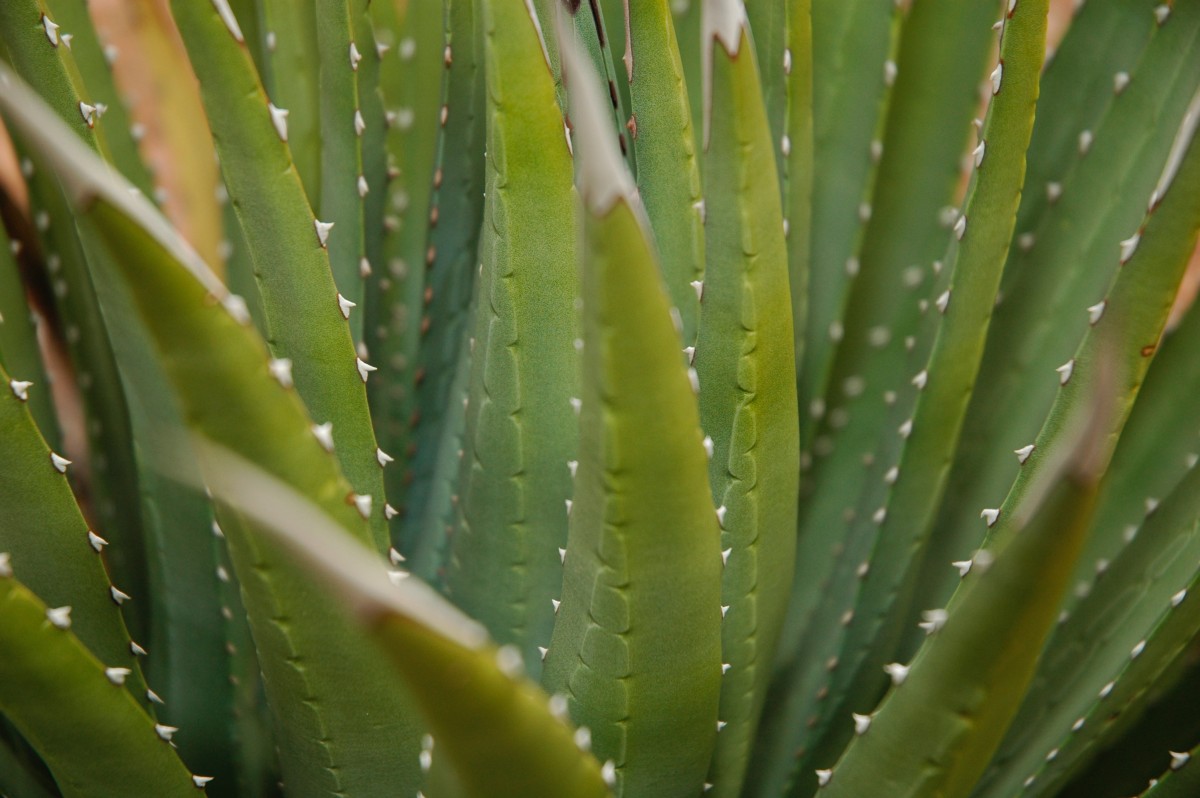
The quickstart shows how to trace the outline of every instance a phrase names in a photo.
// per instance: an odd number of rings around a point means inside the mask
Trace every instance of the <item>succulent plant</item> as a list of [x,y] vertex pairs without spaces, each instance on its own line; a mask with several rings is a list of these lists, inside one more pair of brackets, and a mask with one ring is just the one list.
[[[74,0],[0,2],[0,110],[21,168],[4,183],[0,236],[0,677],[0,796],[126,796],[701,796],[1148,796],[1200,795],[1200,467],[1200,309],[1189,308],[1185,276],[1200,230],[1200,3],[1120,0],[1077,3],[1061,41],[1049,37],[1050,0],[314,0],[175,0],[126,39],[105,38],[101,6]],[[126,107],[127,81],[111,69],[132,53],[160,80],[160,100]],[[180,172],[168,192],[142,138],[146,114],[176,124],[164,151]]]

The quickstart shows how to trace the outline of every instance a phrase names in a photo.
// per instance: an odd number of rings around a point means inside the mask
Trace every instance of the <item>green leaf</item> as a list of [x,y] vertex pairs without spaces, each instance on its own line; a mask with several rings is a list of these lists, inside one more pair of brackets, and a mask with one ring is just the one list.
[[583,376],[580,453],[564,567],[563,593],[542,679],[548,690],[566,693],[574,720],[589,729],[594,752],[611,763],[619,794],[632,797],[700,793],[717,733],[720,680],[720,535],[710,501],[696,404],[679,353],[680,345],[642,210],[607,123],[606,105],[582,56],[564,48],[568,71],[577,76],[571,85],[576,150],[581,157],[578,184],[583,200]]
[[[0,559],[0,647],[6,653],[0,659],[0,710],[15,724],[48,764],[65,798],[116,798],[133,794],[183,798],[196,795],[207,779],[196,782],[169,743],[177,729],[157,724],[121,684],[127,672],[98,661],[72,631],[72,617],[56,607],[46,605],[12,577],[7,552]],[[12,568],[20,568],[20,559],[12,558]]]
[[458,606],[485,625],[499,643],[517,645],[536,678],[541,669],[538,648],[548,646],[555,616],[550,602],[561,593],[563,573],[559,552],[567,543],[567,502],[573,489],[569,464],[576,456],[579,423],[570,403],[578,390],[576,225],[573,165],[555,95],[555,85],[540,44],[537,23],[523,4],[495,0],[480,4],[488,84],[487,199],[480,251],[479,301],[474,322],[469,401],[459,489],[461,518],[454,535],[447,579],[448,591]]
[[131,649],[129,635],[118,606],[128,597],[114,590],[103,565],[101,554],[109,542],[90,530],[79,509],[65,475],[71,461],[50,450],[41,436],[21,396],[34,388],[14,387],[11,376],[0,367],[4,390],[0,394],[0,491],[0,549],[10,554],[18,577],[52,607],[69,606],[76,634],[107,665],[131,670],[126,682],[131,692],[144,702],[146,686]]
[[[392,45],[381,68],[381,88],[391,121],[387,133],[388,160],[395,170],[386,187],[388,214],[384,219],[383,256],[373,265],[368,284],[364,341],[380,372],[368,384],[368,393],[379,446],[397,461],[384,471],[388,497],[396,508],[405,508],[410,470],[418,368],[418,351],[426,324],[426,259],[429,229],[427,224],[434,187],[435,159],[441,128],[439,123],[444,67],[443,9],[440,3],[409,3],[401,18],[395,19],[396,4],[376,2],[369,7],[380,42]],[[397,531],[401,519],[391,525]]]
[[805,345],[799,373],[800,406],[806,411],[801,423],[805,450],[811,449],[813,429],[826,388],[833,347],[844,332],[841,315],[850,279],[847,264],[856,253],[863,228],[872,213],[870,195],[876,168],[870,154],[885,119],[893,72],[899,13],[893,0],[820,0],[811,5],[814,149],[821,156],[813,162],[811,244]]
[[445,532],[452,519],[451,498],[459,471],[458,455],[466,416],[459,412],[469,370],[463,359],[467,355],[473,291],[478,268],[477,251],[483,210],[485,134],[485,86],[480,41],[482,27],[471,0],[449,0],[445,9],[446,33],[443,61],[445,68],[436,166],[429,212],[430,234],[422,262],[426,270],[422,332],[414,381],[417,388],[416,427],[412,438],[415,451],[411,464],[411,483],[402,512],[406,515],[400,547],[404,553],[429,560],[431,567],[420,572],[427,575],[440,570],[446,545]]
[[2,224],[0,226],[0,363],[14,379],[32,384],[27,392],[29,410],[39,430],[51,446],[61,446],[61,436],[48,380],[37,340],[37,325],[44,323],[33,311],[27,296],[10,239]]
[[[230,195],[239,216],[256,269],[266,323],[265,336],[276,359],[290,361],[295,386],[316,421],[331,424],[337,458],[357,494],[371,497],[370,515],[372,539],[381,552],[388,546],[382,469],[367,407],[365,385],[370,367],[356,356],[346,317],[355,312],[339,299],[325,246],[333,236],[356,237],[354,229],[323,229],[314,217],[286,145],[286,120],[269,104],[236,24],[221,15],[216,5],[179,0],[172,7],[200,85]],[[344,67],[350,72],[348,47]],[[353,113],[346,122],[353,132]]]
[[695,358],[701,426],[713,445],[708,479],[722,529],[722,656],[725,669],[719,717],[723,724],[710,775],[717,795],[735,795],[739,792],[762,707],[793,574],[800,448],[789,277],[778,182],[773,180],[775,157],[753,46],[740,3],[709,3],[705,8],[705,73],[707,77],[704,164],[707,197],[706,226],[708,264],[705,274]]
[[[322,222],[333,224],[327,243],[330,265],[339,295],[361,309],[364,303],[364,201],[370,187],[364,172],[362,143],[368,123],[361,98],[358,77],[363,60],[376,57],[373,41],[358,41],[356,23],[366,11],[366,0],[318,0],[315,4],[315,22],[318,59],[321,151],[321,193],[317,204]],[[351,335],[361,341],[363,313],[349,313]],[[373,116],[371,123],[377,125],[383,121]]]
[[704,205],[696,143],[682,65],[667,0],[656,0],[629,4],[630,64],[628,83],[638,189],[652,226],[670,298],[682,321],[682,339],[690,346],[695,339],[700,301],[693,286],[704,276]]
[[[320,202],[322,170],[321,103],[319,59],[313,59],[317,49],[316,13],[314,3],[298,3],[287,0],[256,0],[257,15],[260,25],[271,39],[270,46],[263,47],[262,68],[260,72],[265,90],[274,105],[287,111],[287,140],[294,164],[312,204]],[[348,64],[348,45],[337,65]]]

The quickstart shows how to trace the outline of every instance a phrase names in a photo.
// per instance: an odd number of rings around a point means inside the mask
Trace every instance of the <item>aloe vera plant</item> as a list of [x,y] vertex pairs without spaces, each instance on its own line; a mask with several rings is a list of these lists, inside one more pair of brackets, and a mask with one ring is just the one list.
[[[17,167],[0,186],[0,795],[27,798],[208,794],[215,796],[835,797],[1196,796],[1200,781],[1200,602],[1200,315],[1184,289],[1200,231],[1200,5],[1190,0],[1092,0],[1062,12],[1051,0],[317,0],[171,0],[137,37],[109,39],[103,3],[9,0],[0,4],[0,111]],[[204,111],[208,129],[166,139],[158,154],[189,161],[174,205],[168,176],[150,169],[142,120]],[[128,49],[171,72],[169,102],[134,101],[116,63]]]

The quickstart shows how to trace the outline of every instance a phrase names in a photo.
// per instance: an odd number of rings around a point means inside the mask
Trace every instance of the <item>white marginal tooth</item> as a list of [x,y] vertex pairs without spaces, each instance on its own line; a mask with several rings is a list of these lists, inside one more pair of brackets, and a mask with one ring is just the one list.
[[1089,323],[1094,326],[1102,317],[1106,308],[1107,301],[1103,300],[1100,302],[1087,308],[1089,316]]
[[498,668],[503,674],[511,679],[516,679],[524,673],[524,664],[522,655],[517,647],[510,644],[501,646],[495,653],[495,662]]
[[1170,751],[1171,762],[1170,766],[1171,770],[1179,770],[1190,761],[1190,753],[1186,752],[1178,752]]
[[1158,24],[1161,25],[1165,23],[1171,12],[1171,6],[1165,3],[1157,6],[1154,10],[1155,17]]
[[349,319],[351,309],[357,306],[357,304],[338,293],[337,296],[337,300],[341,314],[343,315],[344,319]]
[[362,58],[362,56],[354,42],[351,42],[349,46],[349,59],[352,70],[357,70]]
[[1114,93],[1119,94],[1123,92],[1130,82],[1130,76],[1127,72],[1121,71],[1114,74],[1113,81],[1113,85]]
[[130,596],[113,585],[110,589],[110,595],[113,601],[118,605],[120,605],[131,598]]
[[1060,374],[1060,385],[1066,385],[1070,379],[1073,373],[1073,369],[1076,361],[1073,358],[1055,369]]
[[884,670],[891,678],[893,684],[897,686],[903,684],[907,677],[909,672],[909,666],[898,663],[891,663],[884,666]]
[[565,558],[567,552],[565,548],[559,547],[557,550],[559,555],[561,564],[565,564]]
[[[565,723],[569,723],[569,704],[567,696],[561,693],[556,693],[551,695],[548,701],[548,710],[553,717],[560,722]],[[547,649],[543,647],[538,647],[539,652],[541,652],[544,660]]]
[[695,359],[695,346],[689,346],[684,348],[684,352],[687,358],[689,365],[693,364]]
[[727,725],[727,721],[717,720],[717,733],[721,732]]
[[872,719],[871,715],[867,715],[852,713],[852,718],[854,722],[856,735],[862,735],[866,733],[871,725]]
[[1034,450],[1036,445],[1030,444],[1021,448],[1014,450],[1020,464],[1024,464],[1028,459]]
[[572,408],[577,415],[581,412],[582,402],[580,398],[574,397],[569,398],[569,402]]
[[360,137],[362,136],[365,129],[365,120],[360,110],[356,110],[354,117],[354,124],[356,135]]
[[179,730],[178,728],[162,724],[155,724],[154,729],[159,738],[166,742],[170,742],[174,733]]
[[314,220],[314,225],[320,246],[326,249],[330,233],[335,224],[334,222],[323,222],[319,220]]
[[360,198],[365,198],[369,191],[369,185],[364,175],[359,175],[357,179],[356,186]]
[[554,613],[557,614],[561,605],[561,601],[556,599],[552,599],[551,601]]
[[965,577],[970,570],[973,564],[973,560],[965,560],[961,561],[955,561],[950,564],[959,571],[960,577]]
[[722,563],[724,565],[726,565],[730,556],[732,552],[732,548],[728,548],[721,551]]
[[985,520],[986,524],[990,529],[997,521],[999,517],[1000,511],[998,508],[985,508],[980,512],[980,517]]
[[376,459],[380,466],[383,467],[394,461],[394,458],[386,453],[381,448],[377,447],[376,452]]
[[268,368],[273,378],[283,387],[288,388],[293,387],[292,368],[292,361],[287,358],[277,358],[269,361]]
[[817,777],[819,786],[822,787],[828,785],[834,772],[830,769],[819,769],[815,771]]
[[229,314],[240,324],[249,324],[251,320],[251,315],[244,299],[240,296],[236,294],[228,294],[222,301],[222,305]]
[[1055,182],[1049,182],[1046,186],[1046,190],[1047,198],[1050,203],[1056,203],[1062,194],[1062,187],[1061,183]]
[[130,649],[131,653],[135,656],[146,656],[147,654],[146,650],[142,646],[135,642],[131,641],[130,645]]
[[64,606],[55,608],[47,608],[46,613],[47,620],[54,626],[61,630],[69,629],[71,625],[71,620],[70,616],[71,610],[71,606]]
[[703,296],[703,281],[695,280],[690,283],[696,294],[698,300],[702,300]]
[[711,460],[714,453],[714,445],[711,436],[705,436],[703,440],[703,445],[707,458]]
[[388,570],[387,574],[390,582],[395,585],[398,585],[410,576],[409,572],[402,570]]
[[11,555],[7,552],[0,552],[0,577],[5,578],[11,578],[13,574],[11,563]]
[[978,145],[973,151],[974,161],[975,168],[980,168],[984,158],[986,150],[986,143],[981,140]]
[[727,511],[726,505],[722,505],[716,509],[716,514],[720,528],[724,529],[725,518]]
[[32,382],[12,379],[9,384],[12,392],[16,398],[22,401],[27,401],[28,397],[28,390],[33,384]]
[[50,455],[53,467],[60,473],[65,473],[67,466],[71,464],[71,461],[53,452]]
[[548,653],[548,648],[539,646],[537,648],[539,655],[541,661],[545,661],[546,657]]
[[228,0],[212,0],[212,5],[214,6],[230,34],[238,43],[244,43],[244,37],[234,13],[229,5]]
[[726,674],[732,669],[732,665],[729,663],[722,663],[721,668],[722,675]]
[[601,768],[601,776],[605,783],[610,787],[616,786],[616,774],[615,763],[611,760],[607,760]]
[[356,366],[363,383],[367,382],[368,376],[369,373],[377,370],[377,368],[367,363],[360,358],[356,358]]
[[384,512],[386,520],[391,520],[399,514],[397,510],[389,504],[385,503]]
[[88,542],[95,552],[100,553],[104,547],[108,545],[108,541],[98,535],[89,529],[88,534]]
[[358,494],[354,494],[352,499],[355,506],[359,513],[364,519],[368,519],[371,515],[372,503],[372,498],[370,495]]
[[59,40],[58,31],[60,26],[52,21],[47,15],[43,14],[41,20],[47,38],[54,47],[58,46]]
[[945,290],[937,299],[935,302],[940,314],[944,314],[948,307],[951,294],[950,290]]
[[214,777],[208,776],[193,775],[192,778],[193,784],[198,788],[203,789],[208,783],[212,781]]
[[132,673],[131,669],[122,667],[111,667],[105,669],[106,678],[113,684],[119,686],[124,685],[126,678]]
[[727,614],[730,608],[730,605],[721,605],[721,615],[723,619]]
[[992,89],[992,94],[994,95],[998,93],[1001,87],[1003,72],[1003,64],[1001,61],[991,73],[990,78]]
[[406,558],[398,551],[393,547],[389,549],[389,560],[393,566],[397,566],[406,561]]
[[928,374],[927,370],[922,370],[913,378],[911,382],[919,391],[925,389],[928,379]]
[[322,424],[311,426],[311,432],[323,448],[328,452],[332,452],[334,448],[334,442],[332,432],[332,422],[326,422]]
[[957,221],[956,221],[953,229],[957,240],[961,240],[965,234],[967,223],[967,219],[965,214],[959,216]]
[[1127,263],[1132,257],[1136,251],[1140,242],[1140,233],[1135,233],[1133,236],[1120,242],[1121,253],[1120,260],[1122,264]]
[[570,473],[570,474],[573,479],[576,477],[578,466],[578,461],[571,460],[566,463]]
[[89,128],[93,128],[98,117],[97,108],[93,105],[80,101],[78,107],[82,118]]
[[939,631],[945,624],[948,618],[948,615],[945,609],[935,609],[922,612],[923,621],[918,624],[920,628],[924,630],[927,635],[932,635]]
[[1187,589],[1182,589],[1172,596],[1170,602],[1173,608],[1180,606],[1187,596]]
[[583,751],[590,751],[591,743],[591,738],[590,729],[584,725],[575,730],[573,737],[574,742],[579,749]]
[[165,701],[154,691],[150,689],[146,689],[146,696],[149,701],[155,704],[161,705],[165,705]]
[[570,499],[565,499],[566,514],[570,515],[573,504],[573,501]]
[[289,111],[269,103],[268,106],[272,123],[279,138],[283,142],[288,142],[288,121]]

